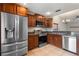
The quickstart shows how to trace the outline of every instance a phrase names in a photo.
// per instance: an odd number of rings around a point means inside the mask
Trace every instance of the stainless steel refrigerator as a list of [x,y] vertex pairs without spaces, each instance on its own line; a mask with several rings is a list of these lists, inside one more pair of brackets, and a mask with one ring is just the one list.
[[20,56],[26,54],[28,50],[28,18],[26,17],[21,16],[8,13],[1,12],[0,14],[1,26],[1,55],[4,56]]

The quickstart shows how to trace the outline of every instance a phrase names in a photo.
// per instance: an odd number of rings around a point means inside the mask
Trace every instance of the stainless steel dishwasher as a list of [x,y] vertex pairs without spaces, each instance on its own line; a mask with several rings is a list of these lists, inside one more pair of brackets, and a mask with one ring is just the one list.
[[65,49],[72,52],[76,53],[76,37],[74,36],[63,36],[63,45],[62,43],[63,49]]

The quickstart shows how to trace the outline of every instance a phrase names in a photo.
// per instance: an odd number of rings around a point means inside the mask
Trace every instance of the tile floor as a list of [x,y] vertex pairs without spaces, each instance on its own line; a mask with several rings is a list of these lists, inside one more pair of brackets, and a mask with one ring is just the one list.
[[67,51],[61,49],[52,45],[48,44],[42,47],[31,50],[27,53],[27,56],[78,56],[74,54]]

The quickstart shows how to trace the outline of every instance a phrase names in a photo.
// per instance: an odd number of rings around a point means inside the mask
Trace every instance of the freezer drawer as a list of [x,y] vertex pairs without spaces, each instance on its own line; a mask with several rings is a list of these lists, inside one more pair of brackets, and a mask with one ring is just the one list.
[[16,44],[14,43],[12,44],[1,45],[1,52],[3,53],[12,51],[16,50]]
[[26,54],[27,52],[27,47],[20,49],[17,50],[17,56],[21,56]]
[[9,52],[3,53],[0,55],[5,56],[16,56],[16,51],[13,51]]
[[17,49],[21,49],[22,48],[27,47],[27,42],[25,41],[21,42],[17,42],[16,45],[17,43],[16,47]]

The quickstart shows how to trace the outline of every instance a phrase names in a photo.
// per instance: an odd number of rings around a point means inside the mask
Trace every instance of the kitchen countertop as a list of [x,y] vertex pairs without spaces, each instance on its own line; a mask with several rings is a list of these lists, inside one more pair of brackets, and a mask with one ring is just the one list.
[[[51,31],[53,32],[49,31],[44,31],[40,33],[40,34],[44,34],[44,33],[49,34],[55,34],[65,36],[69,36],[76,37],[76,36],[78,32],[72,32],[75,34],[71,34],[71,32],[69,31]],[[39,34],[39,33],[29,32],[29,35],[39,35]]]

